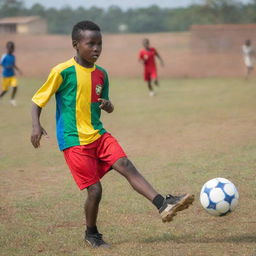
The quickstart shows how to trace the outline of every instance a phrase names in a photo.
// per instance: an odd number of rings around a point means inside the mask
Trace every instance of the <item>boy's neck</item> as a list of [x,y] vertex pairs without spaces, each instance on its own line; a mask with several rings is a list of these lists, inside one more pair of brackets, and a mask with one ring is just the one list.
[[94,67],[94,63],[87,62],[87,61],[83,59],[78,55],[74,57],[75,61],[80,65],[86,68],[90,68]]

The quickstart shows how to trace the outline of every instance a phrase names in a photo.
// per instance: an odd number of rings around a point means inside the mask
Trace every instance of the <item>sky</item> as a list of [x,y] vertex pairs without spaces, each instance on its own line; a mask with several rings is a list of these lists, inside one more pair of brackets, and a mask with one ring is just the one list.
[[[67,6],[69,6],[75,9],[80,6],[82,6],[86,8],[90,8],[91,6],[95,6],[103,8],[107,8],[112,5],[114,5],[118,6],[123,9],[143,7],[147,7],[153,5],[157,5],[160,7],[166,7],[170,8],[183,7],[189,6],[189,5],[202,2],[202,0],[95,0],[53,0],[43,0],[45,1],[37,0],[23,0],[23,4],[24,3],[26,7],[30,7],[36,3],[38,3],[46,7],[47,8],[52,7],[57,8],[61,8]],[[240,0],[240,2],[246,3],[250,2],[250,0]]]

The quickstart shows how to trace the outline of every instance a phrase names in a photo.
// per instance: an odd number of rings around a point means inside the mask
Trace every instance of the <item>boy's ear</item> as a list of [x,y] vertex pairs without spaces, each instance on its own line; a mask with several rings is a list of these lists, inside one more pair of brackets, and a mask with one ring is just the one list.
[[73,48],[77,50],[77,47],[78,41],[74,40],[72,40],[72,44]]

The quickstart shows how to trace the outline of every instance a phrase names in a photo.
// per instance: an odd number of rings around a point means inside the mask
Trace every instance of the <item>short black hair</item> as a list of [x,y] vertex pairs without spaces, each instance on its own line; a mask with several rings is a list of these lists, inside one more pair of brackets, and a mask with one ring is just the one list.
[[6,43],[6,47],[14,47],[14,42],[13,41],[9,41]]
[[245,43],[248,47],[248,44],[250,47],[251,43],[251,40],[249,39],[248,38],[245,42]]
[[75,41],[79,41],[81,38],[81,33],[79,32],[87,30],[94,31],[100,31],[100,27],[98,25],[91,21],[87,20],[79,22],[75,25],[74,26],[72,32],[72,40]]

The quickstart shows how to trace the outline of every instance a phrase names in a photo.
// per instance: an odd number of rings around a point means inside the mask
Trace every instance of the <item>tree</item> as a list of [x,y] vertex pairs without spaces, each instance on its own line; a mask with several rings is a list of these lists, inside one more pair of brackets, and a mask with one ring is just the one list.
[[1,0],[0,3],[0,15],[1,17],[16,16],[20,14],[21,14],[24,9],[23,4],[23,2],[18,0]]
[[189,30],[190,26],[194,24],[245,23],[256,23],[256,0],[252,0],[247,5],[238,0],[200,0],[200,4],[196,4],[183,8],[160,8],[157,6],[152,6],[145,8],[123,10],[116,6],[112,6],[105,10],[101,8],[95,7],[88,8],[84,7],[79,7],[75,10],[68,6],[61,9],[51,8],[46,9],[42,4],[36,4],[29,8],[24,8],[21,0],[0,0],[0,17],[13,16],[18,16],[37,15],[45,18],[48,23],[48,30],[50,33],[65,34],[69,34],[74,24],[85,19],[92,20],[99,25],[104,33],[121,33],[125,31],[120,29],[120,25],[126,29],[125,32],[129,32],[133,33],[179,31],[185,31]]
[[33,5],[29,11],[29,13],[34,14],[32,15],[37,15],[43,17],[45,16],[45,11],[46,13],[44,6],[43,6],[40,4],[37,3]]
[[216,8],[224,6],[233,6],[239,4],[239,1],[237,0],[202,0],[203,5],[213,8]]

